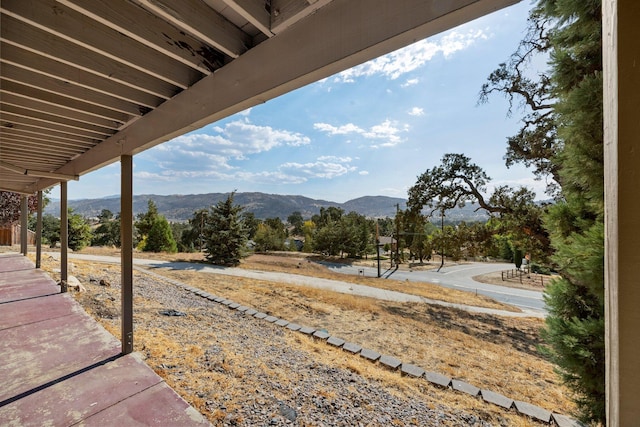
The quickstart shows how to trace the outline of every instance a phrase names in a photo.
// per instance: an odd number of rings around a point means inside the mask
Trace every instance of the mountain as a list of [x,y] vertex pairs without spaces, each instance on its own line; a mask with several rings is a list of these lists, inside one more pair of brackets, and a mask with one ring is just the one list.
[[[367,217],[375,218],[394,217],[396,212],[396,206],[403,210],[406,208],[406,199],[381,196],[364,196],[342,203],[314,199],[297,195],[278,195],[255,192],[235,193],[234,202],[244,207],[246,212],[251,212],[259,219],[278,217],[284,220],[293,212],[299,211],[304,218],[310,218],[313,214],[318,214],[321,208],[335,207],[343,209],[345,213],[354,211]],[[160,213],[164,215],[169,221],[185,221],[192,217],[193,213],[198,209],[207,208],[227,198],[229,193],[209,193],[207,194],[177,195],[140,195],[134,196],[133,205],[134,215],[145,212],[150,198],[154,201]],[[77,213],[86,217],[96,217],[103,209],[107,209],[114,213],[120,212],[120,199],[117,195],[96,199],[69,200],[68,205]],[[465,208],[452,210],[446,213],[447,221],[470,221],[487,220],[487,215],[482,212],[473,212],[477,206],[469,205]],[[45,213],[59,216],[60,204],[59,200],[52,200],[45,209]]]

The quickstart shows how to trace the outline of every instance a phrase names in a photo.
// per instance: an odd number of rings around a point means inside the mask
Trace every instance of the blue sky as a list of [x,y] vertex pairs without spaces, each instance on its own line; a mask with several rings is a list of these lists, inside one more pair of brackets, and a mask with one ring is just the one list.
[[[503,157],[506,150],[506,138],[516,132],[521,111],[516,109],[512,117],[507,117],[508,103],[499,96],[493,96],[488,104],[477,105],[479,90],[489,74],[514,51],[523,35],[530,3],[526,1],[315,83],[160,145],[134,157],[134,194],[188,194],[234,191],[255,191],[279,194],[292,194],[340,202],[366,195],[382,195],[406,198],[408,189],[425,170],[437,165],[444,153],[463,153],[488,172],[494,185],[528,185],[543,199],[545,183],[534,180],[531,172],[521,167],[505,168]],[[119,194],[119,167],[117,163],[81,177],[80,181],[68,183],[70,199],[95,198]]]

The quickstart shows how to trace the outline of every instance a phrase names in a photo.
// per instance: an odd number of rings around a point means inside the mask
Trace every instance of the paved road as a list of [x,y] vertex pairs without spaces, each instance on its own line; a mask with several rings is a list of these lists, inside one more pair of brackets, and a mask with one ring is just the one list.
[[[182,262],[175,262],[133,258],[134,265],[176,270],[195,271],[202,273],[216,274],[239,277],[245,277],[260,280],[271,281],[319,288],[347,294],[370,297],[382,300],[401,302],[420,302],[456,308],[472,312],[499,315],[509,317],[544,317],[543,311],[524,308],[522,313],[517,313],[480,307],[469,306],[428,299],[420,296],[339,281],[287,273],[272,272],[215,266],[209,264]],[[69,259],[80,259],[97,262],[113,263],[117,264],[121,262],[119,257],[77,254],[69,254]],[[55,252],[45,253],[59,259],[60,254]]]
[[[475,281],[471,277],[497,271],[513,269],[513,264],[495,263],[470,263],[444,267],[440,272],[430,271],[382,270],[382,277],[398,280],[405,280],[432,283],[451,288],[482,294],[501,302],[516,306],[524,310],[530,310],[542,313],[547,313],[541,292],[488,284]],[[358,271],[364,269],[364,275],[370,277],[377,277],[377,268],[371,267],[348,266],[343,264],[324,263],[333,271],[345,274],[355,275],[362,274]]]

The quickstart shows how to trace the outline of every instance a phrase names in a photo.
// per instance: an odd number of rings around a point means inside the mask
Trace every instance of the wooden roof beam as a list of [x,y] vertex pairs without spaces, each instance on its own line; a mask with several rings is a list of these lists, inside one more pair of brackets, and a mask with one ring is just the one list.
[[2,62],[0,65],[0,75],[3,80],[21,84],[35,89],[44,91],[73,100],[86,103],[132,116],[142,115],[143,111],[148,111],[148,109],[139,105],[116,98],[60,80],[46,76]]
[[67,42],[59,37],[53,37],[48,33],[38,28],[29,25],[8,15],[2,14],[0,24],[0,41],[5,43],[88,72],[108,79],[113,81],[164,99],[169,99],[179,92],[180,88],[135,69],[129,67],[122,63],[92,51],[86,50],[80,54],[75,50],[69,49]]
[[271,31],[275,34],[277,34],[329,3],[334,0],[272,0],[271,5]]
[[[99,118],[121,123],[125,123],[129,121],[132,114],[127,114],[61,95],[44,90],[29,86],[13,81],[2,79],[0,82],[0,91],[11,94],[65,108]],[[139,111],[137,115],[141,115]]]
[[202,53],[206,52],[207,46],[190,36],[179,31],[173,26],[144,9],[126,0],[56,0],[60,3],[130,38],[194,69],[206,75],[210,74],[224,64],[213,61]]
[[90,51],[183,89],[185,89],[202,77],[202,73],[183,66],[176,61],[170,60],[164,55],[137,42],[122,34],[52,0],[2,0],[0,10],[5,14],[57,37]]
[[249,36],[199,0],[182,0],[178,2],[171,2],[164,0],[135,0],[142,6],[194,37],[212,46],[216,49],[232,58],[236,58],[252,47],[252,42]]
[[59,118],[76,123],[100,127],[110,130],[118,130],[124,123],[112,120],[103,119],[87,114],[69,109],[62,106],[54,105],[38,100],[28,98],[15,94],[0,91],[0,102],[6,105],[10,105],[16,108],[23,114],[30,115],[32,111],[52,117]]
[[102,140],[114,134],[112,133],[96,133],[82,129],[74,128],[54,122],[45,121],[40,119],[23,115],[19,115],[4,111],[2,115],[2,122],[8,122],[14,124],[22,125],[47,130],[52,130],[64,133],[72,136],[76,136],[84,138],[90,138],[96,140]]
[[268,37],[272,37],[274,34],[271,30],[271,14],[266,8],[266,4],[264,0],[222,0],[225,4],[245,19]]

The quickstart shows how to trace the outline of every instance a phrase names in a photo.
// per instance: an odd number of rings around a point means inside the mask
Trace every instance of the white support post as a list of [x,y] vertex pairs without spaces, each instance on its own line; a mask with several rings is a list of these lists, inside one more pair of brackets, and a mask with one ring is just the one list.
[[60,218],[61,222],[60,229],[61,257],[61,292],[67,292],[68,276],[68,207],[67,184],[66,180],[60,183],[60,195],[61,199],[60,208]]
[[20,199],[21,201],[21,213],[20,217],[21,221],[21,231],[20,235],[21,251],[22,255],[26,256],[28,252],[27,244],[28,242],[28,195],[21,195]]
[[37,195],[37,205],[38,203],[37,212],[36,235],[36,268],[41,268],[42,240],[42,226],[43,204],[43,192],[38,190]]
[[120,215],[121,229],[121,332],[122,354],[130,354],[133,350],[133,237],[133,164],[131,155],[121,155],[121,210]]
[[638,425],[640,418],[640,364],[637,359],[640,352],[640,341],[638,333],[640,329],[640,289],[637,278],[637,267],[640,263],[640,254],[638,243],[640,239],[640,200],[637,196],[640,180],[638,169],[640,162],[640,96],[640,25],[640,5],[637,1],[619,0],[602,0],[603,22],[604,128],[605,197],[605,259],[606,379],[607,427],[620,427]]

